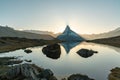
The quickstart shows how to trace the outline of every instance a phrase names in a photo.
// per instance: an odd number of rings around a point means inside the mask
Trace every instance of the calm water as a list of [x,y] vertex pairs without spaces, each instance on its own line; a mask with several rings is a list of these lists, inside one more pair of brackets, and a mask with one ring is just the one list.
[[[65,51],[64,47],[66,46],[63,47],[61,44],[61,53],[60,58],[56,59],[52,59],[47,57],[42,52],[42,48],[44,47],[39,47],[31,48],[33,52],[29,54],[26,54],[23,49],[15,51],[6,53],[0,54],[0,57],[7,56],[24,56],[19,59],[25,59],[32,60],[32,63],[34,63],[41,67],[46,68],[48,68],[52,70],[57,78],[60,78],[58,79],[71,75],[69,74],[79,73],[88,75],[89,77],[94,79],[97,80],[107,80],[108,74],[109,74],[111,69],[115,67],[120,67],[120,48],[118,48],[110,46],[102,45],[91,43],[87,43],[83,42],[78,45],[73,47],[70,44]],[[92,49],[96,51],[98,51],[99,52],[90,57],[86,58],[84,58],[80,56],[76,53],[80,48]],[[71,50],[69,49],[72,48]],[[68,53],[65,52],[67,51]]]

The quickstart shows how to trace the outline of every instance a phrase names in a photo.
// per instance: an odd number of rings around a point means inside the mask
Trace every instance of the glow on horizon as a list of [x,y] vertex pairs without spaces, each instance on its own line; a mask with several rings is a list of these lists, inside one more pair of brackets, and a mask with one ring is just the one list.
[[72,30],[78,33],[85,34],[89,34],[106,32],[114,29],[118,27],[120,27],[120,15],[119,17],[120,11],[120,0],[1,0],[0,3],[0,11],[1,9],[0,18],[0,25],[7,25],[16,29],[29,30],[36,30],[47,31],[51,31],[55,33],[63,32],[67,24],[68,25],[69,25]]

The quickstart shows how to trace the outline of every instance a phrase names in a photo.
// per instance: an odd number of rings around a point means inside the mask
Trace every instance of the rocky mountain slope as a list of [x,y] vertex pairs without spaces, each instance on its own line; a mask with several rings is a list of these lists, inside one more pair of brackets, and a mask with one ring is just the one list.
[[88,34],[80,35],[86,39],[91,40],[95,39],[108,38],[113,37],[120,36],[120,27],[116,29],[108,32],[97,34],[95,34],[87,35]]
[[28,32],[38,34],[50,35],[54,36],[54,33],[52,32],[46,31],[34,30],[23,30],[24,32]]
[[36,39],[40,39],[51,40],[55,38],[51,36],[52,35],[44,34],[38,34],[27,32],[15,30],[13,28],[5,26],[0,26],[0,37],[18,37],[23,38]]
[[82,41],[85,40],[81,37],[79,36],[81,35],[79,35],[70,29],[70,28],[67,24],[66,28],[63,33],[58,36],[57,35],[57,39],[65,41]]

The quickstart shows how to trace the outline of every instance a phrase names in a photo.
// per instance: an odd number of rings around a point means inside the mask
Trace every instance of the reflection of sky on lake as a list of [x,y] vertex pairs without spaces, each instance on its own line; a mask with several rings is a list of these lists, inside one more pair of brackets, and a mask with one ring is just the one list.
[[[111,69],[115,67],[120,67],[120,52],[115,51],[118,50],[120,50],[120,48],[113,48],[109,46],[102,45],[91,43],[86,43],[84,42],[76,46],[70,50],[69,55],[68,53],[67,55],[65,50],[61,45],[61,55],[59,59],[55,60],[48,58],[42,53],[42,47],[32,48],[31,48],[33,52],[29,54],[24,53],[24,51],[23,50],[19,50],[7,53],[1,54],[0,55],[1,56],[23,56],[22,59],[30,59],[34,62],[31,63],[34,63],[41,67],[48,68],[49,68],[56,74],[54,75],[60,78],[61,77],[69,76],[70,74],[79,73],[88,75],[90,77],[95,79],[96,80],[107,80],[108,74],[109,74]],[[99,52],[88,58],[83,58],[79,56],[76,52],[82,48],[91,49]]]

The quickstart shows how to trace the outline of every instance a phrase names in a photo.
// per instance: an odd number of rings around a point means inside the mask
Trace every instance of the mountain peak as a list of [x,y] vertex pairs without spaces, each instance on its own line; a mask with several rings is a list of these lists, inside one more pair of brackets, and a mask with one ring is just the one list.
[[70,25],[67,25],[64,31],[65,34],[67,32],[68,34],[68,31],[71,31],[70,27],[68,26]]
[[84,39],[78,35],[78,34],[71,30],[69,26],[67,25],[63,33],[57,37],[59,39],[65,41],[83,41]]
[[67,24],[66,29],[70,29],[69,24],[68,26]]

